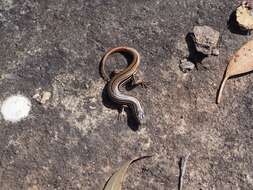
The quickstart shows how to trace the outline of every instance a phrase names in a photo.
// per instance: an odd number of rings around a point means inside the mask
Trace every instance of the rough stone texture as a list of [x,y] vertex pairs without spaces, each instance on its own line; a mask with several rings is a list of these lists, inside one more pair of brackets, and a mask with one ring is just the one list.
[[[0,189],[6,190],[35,189],[51,190],[56,189],[76,189],[95,190],[102,189],[107,179],[123,162],[136,156],[153,154],[153,158],[140,161],[132,165],[124,184],[124,189],[133,190],[177,190],[179,170],[178,163],[180,157],[190,153],[184,184],[185,190],[208,189],[233,189],[249,190],[253,188],[253,79],[251,74],[229,80],[224,91],[222,102],[218,107],[215,103],[216,94],[227,64],[227,59],[247,40],[247,36],[240,35],[227,29],[227,22],[231,13],[237,6],[238,0],[181,0],[177,1],[165,0],[127,0],[123,1],[113,0],[46,0],[42,1],[30,0],[0,0],[0,39],[1,43],[0,54],[0,103],[11,94],[24,94],[32,99],[32,112],[26,120],[16,124],[6,123],[1,117],[0,124]],[[147,125],[137,128],[125,120],[117,121],[117,110],[110,105],[103,95],[105,84],[99,75],[98,64],[107,49],[120,45],[126,45],[136,48],[142,56],[141,70],[146,80],[151,81],[150,89],[145,90],[138,87],[128,92],[140,99],[148,117]],[[195,25],[209,25],[221,33],[219,57],[209,57],[203,60],[203,65],[189,74],[181,73],[178,62],[188,54],[186,36]],[[52,98],[43,106],[32,98],[38,88],[52,93]],[[111,66],[126,60],[118,54],[111,59]]]
[[193,35],[196,48],[197,51],[208,55],[212,54],[218,43],[219,37],[219,32],[215,30],[208,26],[195,26],[193,30]]

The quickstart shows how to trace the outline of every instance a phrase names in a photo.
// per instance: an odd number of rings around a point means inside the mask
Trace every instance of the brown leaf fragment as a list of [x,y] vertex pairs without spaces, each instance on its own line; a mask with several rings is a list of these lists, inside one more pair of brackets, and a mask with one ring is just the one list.
[[122,183],[126,174],[128,168],[132,163],[141,159],[147,158],[152,156],[142,156],[144,157],[139,157],[126,162],[126,163],[121,166],[118,171],[115,172],[109,179],[105,185],[104,190],[121,190],[122,188]]
[[226,72],[224,76],[223,80],[221,84],[217,98],[217,103],[220,103],[222,95],[222,92],[224,88],[226,81],[232,76],[234,76],[246,73],[253,71],[253,40],[251,40],[248,42],[239,49],[232,57],[227,67]]

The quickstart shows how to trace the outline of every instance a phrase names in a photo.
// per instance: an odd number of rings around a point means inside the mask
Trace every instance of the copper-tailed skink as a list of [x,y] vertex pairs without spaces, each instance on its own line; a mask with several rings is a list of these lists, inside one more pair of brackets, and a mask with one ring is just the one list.
[[[129,47],[117,47],[110,50],[106,53],[102,59],[100,67],[100,71],[102,78],[108,82],[107,89],[108,94],[111,99],[115,102],[123,106],[127,105],[128,106],[130,107],[139,124],[141,124],[145,123],[145,118],[144,111],[138,99],[132,96],[126,95],[122,93],[119,89],[121,85],[127,82],[134,77],[138,70],[138,68],[140,64],[140,56],[138,52],[134,49]],[[130,54],[133,58],[132,62],[123,70],[117,73],[111,78],[107,75],[105,71],[105,67],[106,61],[111,54],[113,54],[114,53],[126,53]]]

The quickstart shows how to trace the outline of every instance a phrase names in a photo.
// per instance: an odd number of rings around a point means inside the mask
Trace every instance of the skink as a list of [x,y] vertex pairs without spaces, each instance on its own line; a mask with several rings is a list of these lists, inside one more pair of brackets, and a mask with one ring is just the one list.
[[[141,124],[145,123],[145,116],[144,111],[138,99],[132,96],[126,95],[124,94],[119,90],[120,86],[132,79],[137,72],[140,64],[140,56],[138,52],[134,49],[129,47],[117,47],[110,50],[106,53],[102,59],[100,67],[100,72],[103,79],[108,82],[107,89],[108,96],[115,102],[123,106],[129,106],[133,113],[139,124]],[[132,62],[123,70],[117,73],[111,78],[107,75],[105,71],[105,67],[106,61],[111,54],[118,53],[126,53],[130,54],[133,58]]]

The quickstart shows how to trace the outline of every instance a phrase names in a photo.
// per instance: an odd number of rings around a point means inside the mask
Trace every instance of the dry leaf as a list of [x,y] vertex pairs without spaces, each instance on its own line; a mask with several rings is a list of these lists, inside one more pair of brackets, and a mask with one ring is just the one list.
[[136,158],[125,163],[125,164],[121,166],[119,170],[113,174],[107,182],[104,188],[104,190],[121,190],[122,186],[122,183],[126,174],[128,168],[132,163],[141,159],[147,158],[152,156],[145,156],[143,157]]
[[224,89],[224,86],[229,77],[246,73],[253,71],[253,40],[251,40],[241,47],[232,57],[227,67],[227,69],[224,77],[220,87],[217,99],[217,103],[220,103],[221,98],[223,89]]

